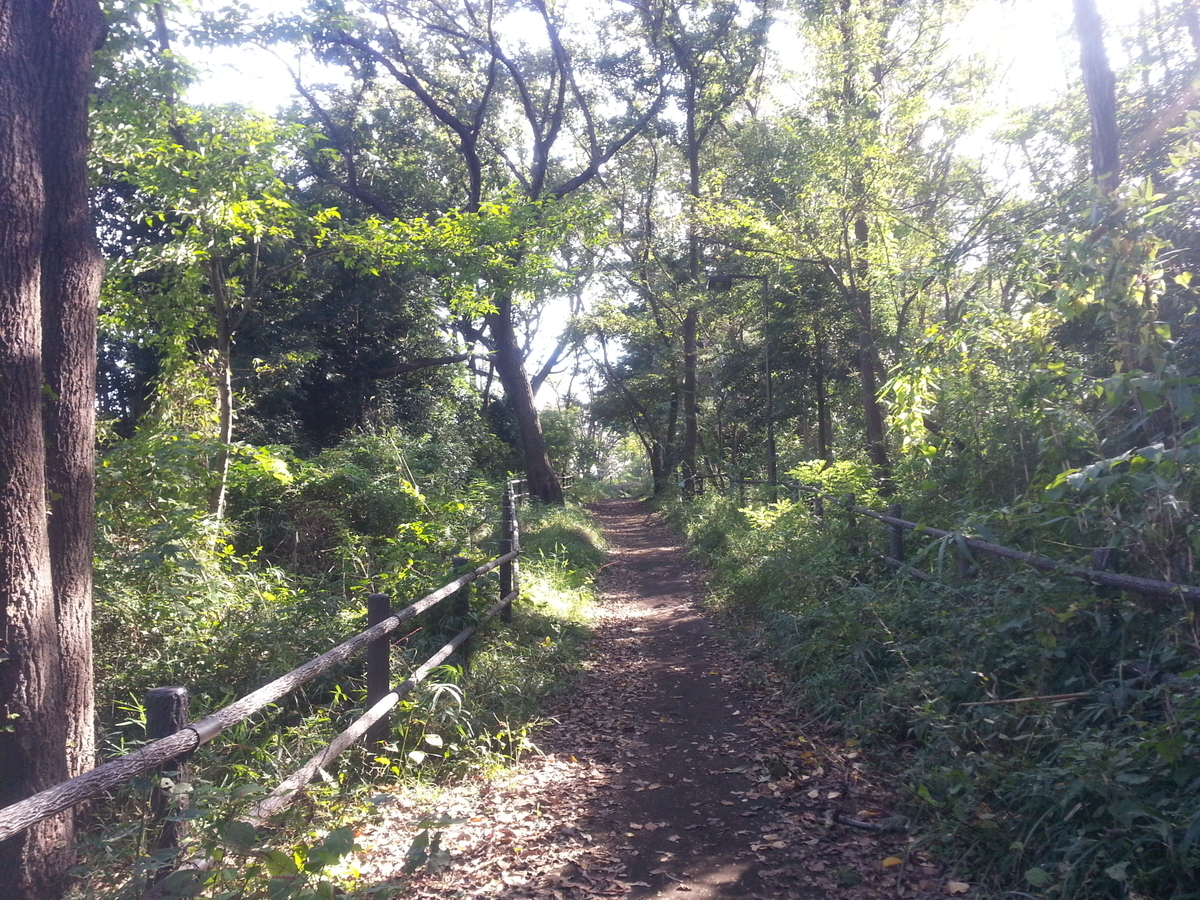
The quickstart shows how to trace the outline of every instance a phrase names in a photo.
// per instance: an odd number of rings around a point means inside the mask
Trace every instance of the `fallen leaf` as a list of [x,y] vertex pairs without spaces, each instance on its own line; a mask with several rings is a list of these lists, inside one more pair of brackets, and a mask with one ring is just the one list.
[[895,856],[890,856],[881,861],[882,868],[890,868],[902,865],[904,861],[900,858]]
[[949,881],[947,884],[947,891],[952,894],[965,894],[969,892],[971,886],[967,883],[958,881]]

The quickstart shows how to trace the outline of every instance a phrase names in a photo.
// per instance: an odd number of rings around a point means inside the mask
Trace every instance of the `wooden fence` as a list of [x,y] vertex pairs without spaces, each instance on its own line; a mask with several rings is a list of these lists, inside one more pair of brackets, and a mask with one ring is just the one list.
[[[187,690],[182,687],[156,688],[147,695],[147,736],[152,740],[142,748],[0,810],[0,842],[38,822],[78,804],[98,798],[115,787],[151,770],[179,773],[190,752],[360,652],[365,650],[367,690],[365,713],[254,806],[243,819],[258,825],[287,805],[322,768],[361,737],[382,742],[390,731],[390,710],[496,615],[511,622],[512,605],[519,593],[520,534],[513,483],[504,491],[499,556],[455,579],[399,611],[392,612],[388,595],[375,594],[368,597],[368,628],[326,652],[197,722],[187,722]],[[402,624],[454,597],[462,608],[467,603],[466,586],[499,568],[499,598],[474,624],[455,635],[399,684],[391,686],[390,637]],[[180,836],[177,824],[166,819],[168,804],[163,796],[153,798],[153,808],[162,817],[159,850],[174,845]]]
[[883,513],[858,505],[853,495],[837,496],[825,493],[818,487],[790,480],[771,485],[769,481],[741,477],[732,473],[696,474],[697,493],[702,493],[705,481],[740,495],[744,500],[745,486],[767,486],[771,497],[788,496],[798,502],[804,494],[812,498],[814,511],[820,519],[824,517],[827,502],[844,510],[851,516],[858,515],[875,520],[888,527],[889,552],[885,554],[875,554],[880,561],[921,581],[938,583],[941,579],[906,562],[905,533],[909,531],[939,539],[954,546],[960,575],[972,567],[971,552],[977,552],[1022,563],[1039,570],[1055,572],[1099,585],[1155,596],[1177,597],[1200,603],[1200,587],[1119,573],[1120,552],[1112,548],[1098,548],[1092,551],[1092,567],[1079,566],[967,536],[959,533],[903,519],[901,505],[893,504]]
[[922,581],[939,582],[940,578],[906,563],[905,533],[910,532],[939,539],[954,547],[960,574],[966,574],[972,565],[971,553],[976,552],[1021,563],[1040,570],[1053,572],[1099,585],[1155,596],[1176,597],[1200,603],[1200,587],[1119,573],[1119,552],[1110,548],[1098,548],[1092,551],[1093,567],[1085,567],[1064,562],[904,519],[900,504],[891,504],[885,514],[857,504],[852,494],[839,497],[824,493],[820,488],[795,482],[779,485],[798,498],[803,494],[813,498],[816,515],[824,517],[827,504],[844,510],[849,516],[861,516],[877,521],[888,528],[888,552],[875,555],[884,563]]

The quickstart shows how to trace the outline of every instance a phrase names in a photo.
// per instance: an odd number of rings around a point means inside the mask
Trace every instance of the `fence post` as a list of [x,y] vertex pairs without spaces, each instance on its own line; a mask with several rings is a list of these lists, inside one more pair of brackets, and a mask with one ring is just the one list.
[[[391,691],[390,654],[390,636],[386,635],[371,642],[366,649],[366,669],[367,691],[366,705],[368,709]],[[367,614],[368,628],[378,624],[391,616],[390,599],[388,595],[378,593],[367,596]],[[391,717],[389,713],[372,725],[364,736],[368,744],[382,745],[391,733]]]
[[[454,629],[459,630],[467,627],[467,621],[470,616],[470,597],[473,585],[469,584],[456,591],[452,598],[452,603],[449,608],[454,624]],[[455,556],[452,560],[453,569],[451,577],[455,579],[464,575],[471,570],[471,560],[463,556]],[[465,674],[469,669],[470,662],[471,640],[469,639],[460,646],[458,653]],[[448,598],[447,603],[451,603]]]
[[823,494],[818,493],[814,495],[814,515],[819,519],[824,519],[825,513],[825,503]]
[[[180,757],[163,764],[157,771],[151,795],[151,812],[156,828],[150,847],[152,852],[169,849],[177,850],[186,836],[187,822],[179,818],[170,819],[173,798],[176,814],[187,808],[188,802],[187,794],[172,794],[170,790],[163,788],[163,779],[169,779],[175,784],[185,783],[187,776],[186,757]],[[180,686],[150,688],[144,699],[147,739],[151,741],[170,736],[188,725],[188,689]],[[171,862],[164,861],[161,868],[171,868]]]
[[[902,526],[893,523],[890,527],[889,546],[889,555],[894,559],[900,562],[904,562],[904,530]],[[902,518],[902,508],[900,504],[889,504],[888,509],[888,515],[897,519]]]
[[[502,512],[501,535],[499,550],[501,556],[505,555],[513,550],[514,530],[513,525],[515,517],[512,486],[510,482],[506,487],[502,503]],[[506,598],[513,588],[513,562],[509,561],[501,565],[499,573],[499,584],[500,599]],[[501,620],[506,623],[512,623],[512,604],[510,603],[501,611]]]

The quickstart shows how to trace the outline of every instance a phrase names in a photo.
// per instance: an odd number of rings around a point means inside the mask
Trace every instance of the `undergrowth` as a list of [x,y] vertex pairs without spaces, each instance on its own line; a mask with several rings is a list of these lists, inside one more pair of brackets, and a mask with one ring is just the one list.
[[[789,678],[795,703],[828,727],[869,745],[876,763],[905,786],[918,841],[935,846],[980,885],[977,896],[1070,899],[1119,897],[1200,898],[1200,675],[1190,613],[1169,602],[1120,595],[1024,568],[977,560],[968,578],[957,573],[954,542],[929,542],[915,565],[934,572],[939,583],[920,582],[877,563],[874,553],[887,551],[885,530],[831,502],[820,519],[807,501],[743,507],[736,499],[712,494],[668,509],[672,519],[714,568],[717,601],[739,615]],[[921,541],[909,539],[914,557]]]
[[[185,683],[191,691],[191,718],[197,719],[364,628],[366,594],[387,592],[397,609],[497,553],[499,488],[480,481],[449,482],[438,476],[436,454],[415,455],[400,435],[362,435],[307,461],[258,447],[242,449],[232,480],[230,520],[218,527],[198,511],[203,496],[147,494],[146,465],[184,470],[203,461],[186,436],[156,443],[146,454],[111,455],[102,474],[100,556],[97,569],[97,663],[103,755],[133,751],[145,740],[142,695],[153,686]],[[522,508],[521,593],[510,624],[495,619],[393,711],[391,731],[382,747],[358,745],[322,769],[312,787],[268,827],[253,828],[242,820],[248,807],[362,713],[365,697],[362,658],[352,659],[195,753],[187,777],[167,781],[176,815],[190,824],[183,857],[208,859],[208,868],[180,878],[175,896],[313,898],[339,896],[354,877],[345,859],[354,848],[353,829],[393,794],[491,770],[531,750],[530,735],[546,697],[570,684],[582,655],[594,579],[604,554],[599,533],[580,509]],[[156,779],[144,775],[91,810],[72,898],[133,898],[177,856],[171,849],[156,849],[149,798]],[[393,683],[397,683],[461,628],[473,623],[499,596],[495,571],[466,589],[465,604],[450,600],[412,621],[393,641]]]

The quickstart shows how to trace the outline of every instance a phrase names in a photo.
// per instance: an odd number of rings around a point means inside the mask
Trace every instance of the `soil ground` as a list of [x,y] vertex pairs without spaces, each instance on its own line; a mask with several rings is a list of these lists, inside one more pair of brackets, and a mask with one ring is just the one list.
[[539,749],[502,775],[457,786],[439,798],[435,814],[461,820],[442,829],[441,846],[448,854],[446,868],[407,879],[400,874],[416,821],[434,812],[420,801],[400,799],[386,807],[383,822],[361,837],[360,867],[375,896],[415,898],[520,898],[558,900],[693,898],[697,900],[944,898],[969,890],[914,849],[887,792],[866,780],[859,751],[806,732],[800,717],[784,700],[779,679],[739,654],[701,602],[702,573],[686,559],[680,541],[637,501],[613,500],[592,507],[611,547],[601,581],[603,604],[585,678],[551,713],[552,721],[535,739]]

